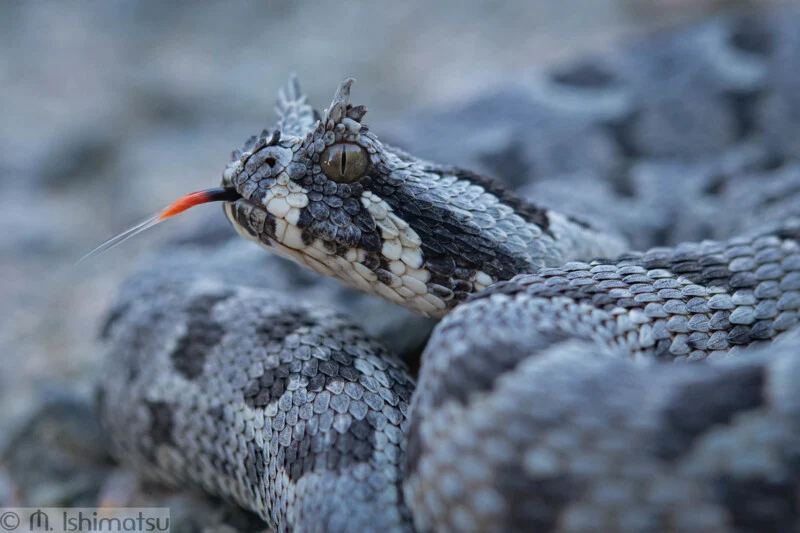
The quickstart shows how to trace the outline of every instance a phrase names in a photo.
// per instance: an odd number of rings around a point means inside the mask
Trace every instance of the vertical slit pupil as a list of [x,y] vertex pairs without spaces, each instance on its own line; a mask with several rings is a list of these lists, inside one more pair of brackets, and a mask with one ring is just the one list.
[[347,151],[346,149],[342,149],[341,160],[341,166],[340,171],[342,176],[346,175],[345,174],[346,165]]

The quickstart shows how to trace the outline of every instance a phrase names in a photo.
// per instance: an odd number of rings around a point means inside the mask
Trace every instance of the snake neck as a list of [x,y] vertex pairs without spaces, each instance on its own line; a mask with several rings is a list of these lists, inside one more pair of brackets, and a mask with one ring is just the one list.
[[[433,302],[438,311],[428,314],[443,315],[472,293],[480,292],[496,282],[510,279],[519,274],[534,272],[543,267],[560,265],[571,260],[616,256],[626,249],[622,239],[596,229],[583,221],[537,205],[525,200],[496,180],[465,170],[419,162],[403,164],[389,157],[389,163],[374,170],[375,176],[365,180],[365,187],[372,195],[371,202],[380,204],[412,238],[398,240],[411,264],[400,265],[388,259],[388,269],[419,268],[428,293],[442,302]],[[381,226],[383,243],[390,242],[394,236],[391,228],[386,232]]]

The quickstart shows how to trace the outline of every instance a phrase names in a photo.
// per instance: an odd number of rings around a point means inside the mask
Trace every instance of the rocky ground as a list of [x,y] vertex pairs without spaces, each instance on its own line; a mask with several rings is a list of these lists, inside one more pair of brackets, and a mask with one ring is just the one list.
[[[3,201],[0,213],[0,402],[0,505],[92,505],[100,496],[111,503],[133,482],[113,466],[87,404],[100,352],[95,340],[101,318],[119,282],[159,246],[184,230],[221,215],[215,207],[200,208],[90,262],[75,266],[74,261],[100,241],[186,192],[215,185],[231,149],[268,124],[275,92],[291,71],[297,72],[313,102],[325,107],[340,77],[356,76],[354,99],[369,106],[371,129],[410,148],[422,148],[415,131],[429,132],[432,122],[443,124],[439,137],[458,134],[459,106],[478,94],[504,87],[537,66],[603,47],[622,36],[664,25],[676,25],[743,2],[643,0],[545,0],[498,3],[489,8],[453,0],[442,2],[358,2],[327,4],[320,2],[251,2],[98,2],[78,4],[7,1],[0,5],[0,99],[5,103],[0,123],[0,183]],[[466,137],[455,151],[450,144],[426,144],[429,157],[480,168],[511,179],[521,174],[509,162],[507,131],[479,141],[484,148],[477,156]],[[261,525],[217,506],[203,507],[214,517],[185,517],[180,526],[189,531],[211,523],[242,530]],[[166,495],[175,516],[196,506],[191,497]],[[432,120],[433,110],[443,111],[444,121]]]

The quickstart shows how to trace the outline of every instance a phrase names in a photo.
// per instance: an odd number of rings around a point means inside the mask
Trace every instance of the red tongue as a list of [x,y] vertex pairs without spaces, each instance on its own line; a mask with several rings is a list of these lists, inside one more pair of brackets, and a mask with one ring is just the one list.
[[80,259],[76,264],[102,253],[120,244],[126,240],[175,215],[197,205],[218,201],[234,201],[242,197],[233,188],[214,188],[190,193],[180,198],[156,214],[151,216],[103,243]]
[[233,201],[241,197],[235,190],[227,188],[214,188],[190,193],[180,198],[162,210],[158,216],[158,222],[162,221],[195,206],[200,204],[218,201]]

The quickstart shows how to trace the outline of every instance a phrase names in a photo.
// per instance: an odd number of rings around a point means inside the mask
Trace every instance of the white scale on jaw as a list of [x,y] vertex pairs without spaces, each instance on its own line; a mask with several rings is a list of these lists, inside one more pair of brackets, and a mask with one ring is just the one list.
[[[308,205],[307,190],[289,179],[287,173],[283,172],[276,178],[276,184],[267,191],[261,203],[275,218],[275,236],[270,246],[261,242],[238,224],[233,224],[239,235],[259,244],[272,252],[306,266],[318,273],[337,278],[354,288],[377,294],[393,302],[426,315],[442,315],[447,306],[444,301],[428,291],[427,284],[431,274],[422,268],[423,260],[420,237],[408,224],[393,213],[391,207],[381,198],[369,191],[362,192],[361,203],[370,212],[380,230],[383,243],[381,253],[389,264],[388,284],[379,281],[377,274],[363,264],[367,254],[363,249],[351,249],[343,257],[328,250],[321,239],[316,239],[310,244],[305,244],[302,238],[302,230],[297,226],[301,210]],[[230,204],[226,204],[225,209],[229,219],[233,220]]]

